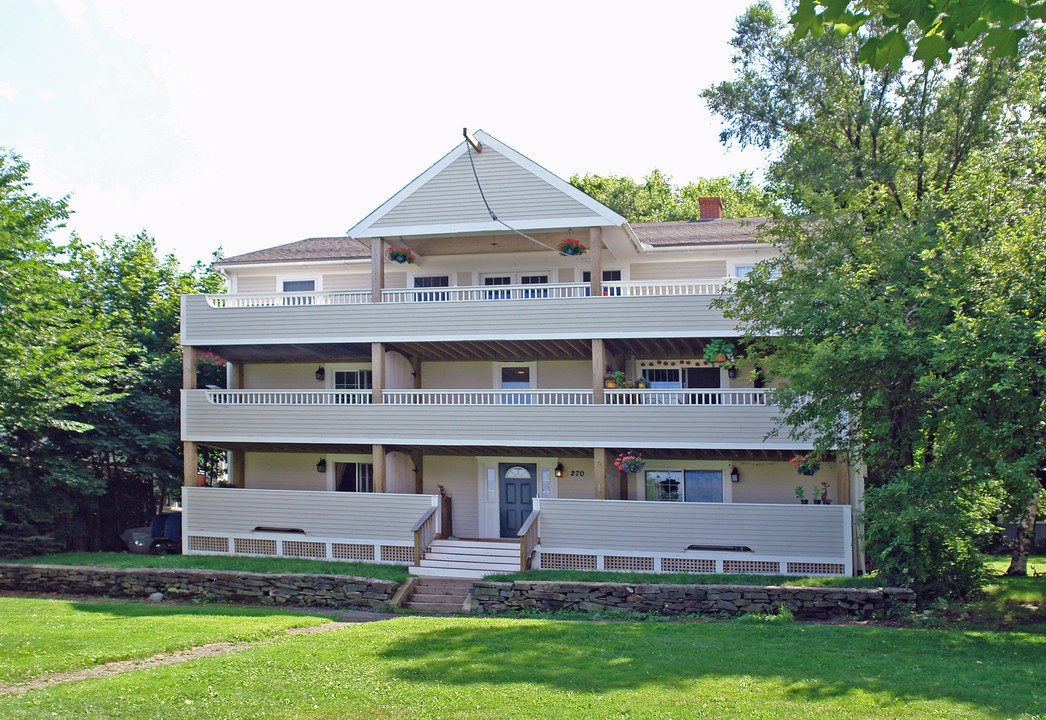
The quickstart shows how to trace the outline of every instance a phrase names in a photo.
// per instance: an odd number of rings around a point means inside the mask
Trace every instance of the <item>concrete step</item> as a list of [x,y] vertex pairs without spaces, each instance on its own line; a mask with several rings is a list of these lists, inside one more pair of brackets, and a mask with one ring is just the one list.
[[421,603],[454,603],[461,605],[468,596],[468,593],[457,595],[434,594],[424,593],[418,593],[411,596],[406,604]]
[[416,611],[429,612],[434,612],[447,614],[454,613],[462,613],[466,612],[463,608],[463,602],[451,603],[410,602],[404,605],[405,608]]
[[486,575],[501,571],[449,568],[421,566],[409,566],[408,571],[410,575],[421,577],[472,578],[481,578]]
[[418,589],[427,588],[429,592],[445,589],[460,590],[467,593],[471,584],[468,581],[457,578],[446,578],[434,577],[432,578],[420,578],[414,582],[413,588]]
[[433,559],[425,558],[420,563],[421,567],[485,570],[489,573],[500,573],[517,572],[519,568],[518,563],[510,563],[492,562],[488,559],[478,558],[471,561],[467,559]]

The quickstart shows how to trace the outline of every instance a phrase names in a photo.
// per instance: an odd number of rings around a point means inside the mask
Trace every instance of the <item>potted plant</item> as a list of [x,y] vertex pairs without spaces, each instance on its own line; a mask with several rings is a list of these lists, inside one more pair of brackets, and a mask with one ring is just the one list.
[[817,505],[821,505],[821,500],[818,494],[818,489],[816,485],[812,487],[813,504]]
[[805,498],[805,492],[803,486],[795,486],[795,494],[797,498],[801,504],[808,504],[809,500]]
[[561,255],[566,256],[578,256],[584,254],[588,248],[580,242],[572,238],[568,237],[558,244],[558,248]]
[[629,452],[618,454],[613,464],[620,470],[630,473],[635,473],[640,471],[644,468],[646,463],[639,453]]
[[703,359],[709,363],[726,363],[733,355],[735,349],[733,344],[718,338],[712,338],[705,346],[703,352]]
[[[788,461],[797,471],[800,475],[813,476],[820,468],[820,458],[809,456],[796,456]],[[817,498],[816,486],[814,492],[814,498]]]
[[636,379],[636,387],[639,389],[646,389],[650,386],[646,377],[641,376]]
[[822,488],[820,497],[822,505],[830,505],[831,501],[828,497],[828,488],[829,484],[826,480],[820,484]]
[[405,247],[391,247],[388,251],[387,255],[390,260],[399,263],[403,263],[412,264],[416,262],[416,257],[410,249]]
[[623,387],[626,379],[625,373],[622,371],[610,371],[605,374],[605,388],[612,388]]

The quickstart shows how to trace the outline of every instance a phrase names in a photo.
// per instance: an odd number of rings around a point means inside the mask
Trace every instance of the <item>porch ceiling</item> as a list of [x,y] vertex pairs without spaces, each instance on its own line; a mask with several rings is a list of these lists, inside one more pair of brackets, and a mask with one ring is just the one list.
[[[504,340],[425,342],[395,342],[386,344],[386,349],[425,361],[511,361],[534,360],[577,360],[591,358],[591,339],[558,339],[554,340]],[[271,363],[290,362],[357,362],[371,360],[371,346],[366,343],[318,343],[314,344],[269,344],[213,345],[202,348],[230,361]],[[609,355],[656,358],[685,358],[700,357],[703,352],[704,340],[696,338],[649,338],[645,339],[611,339],[604,341]]]
[[[499,446],[397,445],[385,445],[386,452],[401,452],[409,455],[418,452],[424,455],[481,457],[486,456],[519,456],[577,458],[591,458],[592,452],[582,448]],[[796,455],[794,451],[780,450],[761,450],[643,449],[642,454],[646,460],[708,460],[732,462],[753,461],[787,461]],[[241,450],[251,452],[263,452],[371,454],[372,445],[286,443],[275,444],[231,443],[212,444],[200,443],[226,450]],[[607,448],[613,454],[624,452],[631,448]],[[835,461],[834,456],[827,456],[824,461]]]

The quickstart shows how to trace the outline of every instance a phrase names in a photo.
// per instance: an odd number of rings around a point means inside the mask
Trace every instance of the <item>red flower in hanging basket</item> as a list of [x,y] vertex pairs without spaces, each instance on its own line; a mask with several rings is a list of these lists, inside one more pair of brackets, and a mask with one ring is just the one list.
[[412,264],[416,262],[416,257],[410,249],[405,247],[391,247],[388,251],[387,255],[390,260],[399,263],[405,263]]
[[577,240],[568,237],[558,244],[558,248],[561,255],[568,256],[575,256],[584,254],[587,250],[587,247]]

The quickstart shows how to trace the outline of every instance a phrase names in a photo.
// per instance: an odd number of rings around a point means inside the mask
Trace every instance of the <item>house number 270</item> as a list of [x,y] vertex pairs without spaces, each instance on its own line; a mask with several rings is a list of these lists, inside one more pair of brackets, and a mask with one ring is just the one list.
[[583,477],[585,474],[585,472],[580,470],[574,470],[570,471],[570,476],[573,477]]

